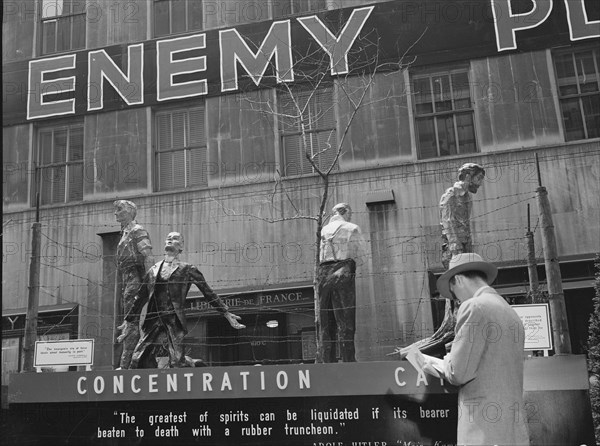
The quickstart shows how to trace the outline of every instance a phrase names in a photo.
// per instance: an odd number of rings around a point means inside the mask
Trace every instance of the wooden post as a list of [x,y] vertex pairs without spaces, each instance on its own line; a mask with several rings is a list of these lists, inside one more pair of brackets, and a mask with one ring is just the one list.
[[571,354],[571,344],[563,290],[554,228],[548,195],[546,188],[541,185],[541,177],[539,167],[539,161],[536,153],[536,164],[538,172],[538,178],[539,186],[536,191],[538,207],[540,218],[541,235],[543,246],[549,298],[555,354]]
[[36,195],[36,221],[32,226],[32,252],[31,256],[30,269],[28,293],[28,301],[25,326],[23,353],[24,355],[23,372],[35,372],[34,361],[35,343],[37,339],[37,325],[39,302],[39,288],[40,264],[41,224],[39,221],[39,191]]
[[539,288],[539,280],[537,272],[537,263],[535,255],[535,249],[534,236],[531,230],[530,221],[530,204],[527,204],[527,222],[528,222],[526,235],[527,243],[527,249],[528,255],[527,260],[529,283],[531,295],[532,303],[534,303],[534,300],[537,295]]

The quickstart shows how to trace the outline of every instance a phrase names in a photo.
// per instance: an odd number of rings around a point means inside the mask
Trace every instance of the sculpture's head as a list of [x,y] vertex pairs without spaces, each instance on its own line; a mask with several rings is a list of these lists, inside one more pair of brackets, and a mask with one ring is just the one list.
[[333,215],[340,215],[346,221],[350,221],[352,213],[352,210],[350,206],[346,203],[337,203],[332,209]]
[[472,193],[476,193],[478,189],[482,184],[485,176],[485,169],[481,166],[477,164],[473,163],[465,163],[460,167],[459,172],[459,180],[464,183],[468,191]]
[[114,214],[117,221],[123,225],[126,225],[135,219],[137,213],[137,209],[136,205],[132,202],[127,200],[117,200],[113,202],[114,210]]
[[165,246],[164,251],[176,255],[183,251],[184,247],[184,240],[182,235],[178,232],[170,232],[167,236],[165,242]]

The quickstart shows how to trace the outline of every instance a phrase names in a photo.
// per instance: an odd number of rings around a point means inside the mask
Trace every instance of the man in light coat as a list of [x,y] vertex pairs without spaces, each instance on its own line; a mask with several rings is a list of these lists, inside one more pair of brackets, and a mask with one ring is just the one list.
[[[474,253],[463,253],[452,257],[449,270],[438,279],[437,288],[444,297],[453,297],[461,301],[457,316],[454,341],[450,353],[445,356],[441,365],[443,376],[451,384],[459,386],[458,400],[459,404],[457,439],[457,445],[529,445],[523,398],[524,329],[520,318],[504,299],[490,285],[497,277],[497,268]],[[439,359],[425,355],[424,370],[431,372],[433,363],[437,361],[439,366]]]

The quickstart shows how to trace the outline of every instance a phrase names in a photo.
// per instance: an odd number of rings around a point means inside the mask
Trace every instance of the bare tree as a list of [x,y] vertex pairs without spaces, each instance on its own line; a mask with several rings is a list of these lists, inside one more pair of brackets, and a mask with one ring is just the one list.
[[[275,171],[273,188],[263,202],[276,210],[276,201],[283,199],[292,211],[288,216],[279,208],[280,215],[265,216],[254,213],[237,211],[226,207],[216,199],[225,215],[247,216],[271,223],[278,223],[298,219],[315,221],[313,278],[316,339],[316,362],[323,362],[323,347],[318,335],[321,327],[319,289],[317,282],[321,251],[321,231],[329,216],[326,208],[331,192],[331,176],[338,168],[345,144],[355,118],[361,109],[394,98],[391,91],[376,99],[371,99],[370,94],[379,77],[408,68],[414,61],[404,62],[404,54],[393,62],[379,63],[379,37],[372,33],[358,39],[348,57],[353,61],[351,72],[343,76],[332,77],[329,72],[330,58],[318,48],[309,49],[306,54],[295,54],[294,72],[295,82],[276,85],[278,103],[274,105],[271,101],[260,101],[245,99],[252,109],[270,115],[284,128],[295,127],[299,136],[301,153],[314,174],[318,174],[319,188],[319,207],[315,214],[303,213],[288,190],[289,166],[285,165]],[[320,122],[342,102],[347,108],[344,125],[316,138],[313,132]],[[333,89],[334,102],[315,106],[317,96],[325,89]],[[421,39],[422,35],[410,47],[407,52]]]

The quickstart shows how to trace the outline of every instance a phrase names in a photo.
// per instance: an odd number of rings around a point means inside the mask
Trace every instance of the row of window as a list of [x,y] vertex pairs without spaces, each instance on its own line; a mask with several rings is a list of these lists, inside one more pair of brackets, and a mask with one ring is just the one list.
[[[87,16],[90,5],[84,0],[41,0],[41,15],[42,54],[48,54],[86,48],[86,28]],[[218,3],[204,4],[205,0],[153,0],[152,6],[153,18],[153,37],[160,37],[169,35],[202,30],[206,27],[206,13],[214,14],[219,12],[213,11]],[[246,5],[242,8],[243,4],[226,3],[221,6],[224,10],[220,12],[221,16],[226,17],[234,14],[242,19],[255,20],[264,20],[275,19],[291,15],[326,9],[326,0],[272,0],[267,4],[271,7],[264,11],[258,3],[254,5]],[[112,9],[113,19],[126,23],[137,19],[139,5],[131,2],[122,5],[107,2],[108,10]],[[99,11],[94,11],[91,15],[98,15]],[[95,2],[94,7],[98,8],[99,4]]]
[[[450,70],[416,74],[412,77],[415,129],[418,159],[425,159],[478,152],[468,68]],[[320,168],[325,169],[332,165],[336,155],[337,142],[335,104],[332,86],[312,91],[297,90],[291,94],[286,90],[277,91],[282,174],[288,176],[314,173],[306,154],[310,156]],[[208,156],[205,111],[204,103],[191,107],[158,111],[154,116],[155,139],[155,189],[161,191],[208,186]],[[600,50],[587,49],[557,55],[555,59],[559,99],[567,141],[600,137]],[[37,165],[40,169],[40,195],[42,204],[58,203],[83,200],[83,154],[84,126],[81,120],[72,124],[39,129]],[[304,110],[300,120],[298,110]]]

